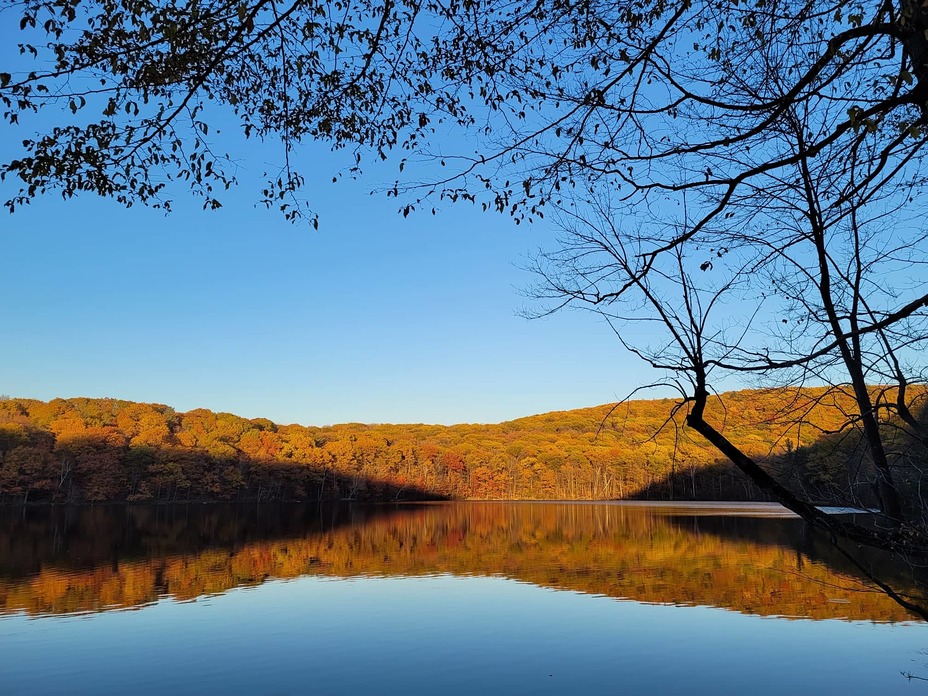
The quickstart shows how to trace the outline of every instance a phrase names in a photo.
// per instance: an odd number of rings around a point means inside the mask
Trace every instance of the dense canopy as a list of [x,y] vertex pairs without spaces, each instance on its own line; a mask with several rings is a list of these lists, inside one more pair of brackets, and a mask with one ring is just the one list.
[[[765,499],[764,493],[702,441],[668,419],[674,402],[665,399],[544,414],[493,425],[375,425],[349,424],[321,427],[285,425],[199,409],[180,414],[167,406],[103,399],[58,399],[48,402],[10,398],[0,402],[0,502],[79,502],[126,501],[381,499],[439,498],[516,499]],[[717,426],[796,488],[821,500],[841,504],[873,504],[872,470],[861,464],[863,453],[859,436],[831,435],[843,422],[841,412],[852,400],[818,391],[774,390],[724,394],[732,413]],[[799,406],[808,411],[804,425],[795,425],[790,413]],[[918,477],[909,477],[906,490],[916,504]],[[899,438],[899,447],[912,445]]]

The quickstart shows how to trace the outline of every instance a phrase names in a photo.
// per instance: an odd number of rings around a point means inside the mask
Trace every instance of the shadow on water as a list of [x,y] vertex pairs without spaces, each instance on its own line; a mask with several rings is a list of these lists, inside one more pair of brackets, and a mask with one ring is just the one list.
[[[547,503],[473,503],[283,505],[279,504],[6,508],[0,512],[0,612],[46,615],[144,606],[166,596],[182,601],[275,579],[313,575],[330,577],[455,575],[501,576],[539,586],[644,602],[714,606],[751,614],[896,622],[914,617],[870,583],[862,572],[796,519],[677,513],[644,505]],[[920,591],[911,569],[886,554],[866,552],[866,563],[909,593]]]
[[[120,564],[177,556],[194,556],[202,552],[224,550],[233,553],[250,544],[276,540],[297,539],[320,535],[345,526],[363,526],[374,518],[397,513],[397,506],[330,502],[310,505],[269,503],[152,505],[57,506],[0,508],[0,579],[18,579],[33,576],[47,566],[69,571],[84,571],[108,566],[118,570]],[[408,504],[401,509],[410,512],[414,504]]]

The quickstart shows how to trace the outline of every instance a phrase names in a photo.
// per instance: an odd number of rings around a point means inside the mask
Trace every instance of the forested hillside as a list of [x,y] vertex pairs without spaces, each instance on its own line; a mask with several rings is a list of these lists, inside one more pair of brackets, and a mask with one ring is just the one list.
[[[645,498],[751,499],[760,497],[750,482],[683,426],[682,412],[671,418],[674,400],[646,400],[538,415],[493,425],[375,425],[349,424],[321,427],[286,425],[200,409],[182,413],[167,406],[107,399],[74,398],[53,400],[5,399],[0,402],[0,500],[8,503],[29,502],[166,501],[255,499],[276,500],[452,498],[501,499],[588,499]],[[784,389],[731,392],[719,396],[716,423],[732,440],[779,472],[781,478],[824,500],[844,503],[849,490],[866,499],[868,473],[857,452],[854,430],[845,428],[844,396],[819,390]],[[916,450],[907,446],[899,448],[911,457]]]

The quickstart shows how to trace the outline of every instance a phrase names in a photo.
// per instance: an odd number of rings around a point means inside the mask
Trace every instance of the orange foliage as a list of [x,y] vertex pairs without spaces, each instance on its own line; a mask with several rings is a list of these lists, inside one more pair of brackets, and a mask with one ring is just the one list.
[[[50,402],[11,398],[0,402],[0,501],[36,501],[284,499],[444,497],[498,499],[608,499],[638,497],[724,499],[751,499],[760,496],[750,483],[683,425],[683,413],[670,420],[675,401],[664,399],[549,413],[493,425],[340,425],[322,428],[275,424],[265,419],[248,419],[201,409],[179,414],[166,406],[104,399],[57,399]],[[844,425],[850,400],[841,391],[783,389],[730,392],[711,405],[715,424],[748,453],[775,466],[791,465],[784,454],[803,451],[802,465],[815,469],[803,484],[819,488],[824,499],[840,486],[834,485],[834,459],[805,453],[824,433]],[[910,389],[912,399],[920,404],[926,392]]]
[[[75,535],[90,527],[94,535],[68,541],[79,566],[33,558],[53,538],[41,524],[0,541],[0,554],[10,564],[20,561],[30,572],[0,576],[0,612],[66,613],[145,605],[165,594],[183,600],[277,578],[318,575],[342,578],[366,575],[411,576],[439,574],[502,576],[539,585],[638,601],[717,606],[751,614],[884,621],[899,621],[911,618],[899,605],[855,576],[855,569],[825,541],[803,534],[798,520],[673,517],[653,511],[612,505],[462,503],[429,505],[374,512],[365,520],[363,510],[340,515],[290,506],[286,512],[269,508],[250,514],[225,510],[179,513],[176,520],[160,520],[146,507],[130,507],[124,520],[118,508],[93,512],[91,524],[73,525]],[[288,533],[270,531],[255,539],[255,528],[263,517],[291,514],[299,520]],[[136,549],[134,557],[114,558],[113,536],[125,539],[127,530],[148,545]],[[891,573],[888,558],[875,553],[866,559],[869,566]],[[45,550],[52,557],[58,547]]]

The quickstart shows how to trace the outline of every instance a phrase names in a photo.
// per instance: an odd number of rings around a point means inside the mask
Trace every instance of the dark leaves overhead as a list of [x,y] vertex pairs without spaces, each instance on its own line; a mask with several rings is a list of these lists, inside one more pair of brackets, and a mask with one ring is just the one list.
[[[10,210],[53,188],[68,196],[89,190],[131,205],[135,201],[168,208],[178,180],[212,207],[235,180],[236,168],[215,126],[232,112],[244,135],[277,143],[279,171],[270,172],[261,199],[294,220],[306,212],[297,194],[304,181],[290,155],[299,143],[313,139],[355,152],[353,175],[365,161],[387,159],[394,149],[429,157],[444,167],[409,172],[388,191],[413,198],[401,210],[415,209],[425,198],[469,201],[528,220],[569,191],[582,197],[607,187],[637,200],[651,192],[694,190],[727,202],[752,180],[780,168],[791,155],[770,142],[797,107],[826,113],[807,148],[810,156],[832,146],[861,147],[862,134],[870,136],[874,157],[893,156],[922,143],[928,69],[925,13],[917,3],[775,2],[598,2],[475,0],[342,0],[337,2],[256,0],[156,1],[0,0],[0,18],[20,40],[20,60],[0,71],[0,97],[5,121],[28,131],[21,152],[0,166],[22,186],[6,204]],[[448,153],[448,132],[464,128],[477,146]]]

